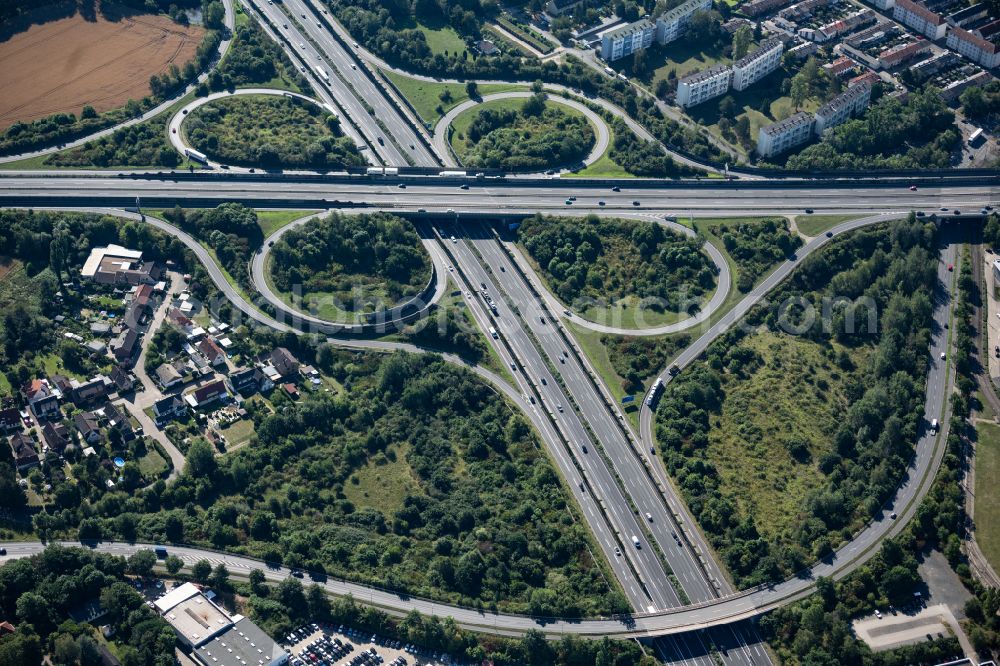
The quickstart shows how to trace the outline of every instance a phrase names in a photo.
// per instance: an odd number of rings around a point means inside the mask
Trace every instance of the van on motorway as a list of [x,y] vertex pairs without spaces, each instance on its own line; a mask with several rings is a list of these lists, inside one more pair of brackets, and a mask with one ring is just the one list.
[[938,419],[934,418],[936,419],[932,419],[931,425],[930,428],[931,432],[935,433],[938,431],[939,425]]
[[642,547],[641,546],[640,542],[637,536],[633,535],[631,538],[634,545],[637,549]]
[[489,332],[493,339],[498,339],[498,334],[495,328],[493,327],[489,327]]

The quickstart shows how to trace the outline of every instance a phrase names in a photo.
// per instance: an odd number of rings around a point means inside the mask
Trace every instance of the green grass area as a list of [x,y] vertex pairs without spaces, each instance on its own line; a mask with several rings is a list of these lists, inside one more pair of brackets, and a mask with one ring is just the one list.
[[634,178],[635,176],[627,171],[613,160],[610,156],[611,149],[614,145],[615,139],[615,133],[613,128],[608,124],[609,141],[608,148],[597,161],[578,171],[574,171],[566,173],[561,177],[578,178]]
[[976,453],[975,514],[976,538],[984,554],[995,570],[1000,570],[1000,485],[997,481],[1000,477],[1000,426],[993,424],[980,422],[977,426],[978,441]]
[[145,455],[138,459],[138,463],[141,474],[146,478],[150,479],[158,477],[169,469],[168,463],[158,451],[154,447],[149,446]]
[[[469,99],[464,83],[442,83],[417,79],[389,71],[379,70],[388,79],[409,102],[423,121],[432,128],[442,116],[436,110],[439,106],[444,114],[459,104]],[[478,89],[479,95],[484,96],[491,94],[516,90],[527,90],[527,86],[515,84],[479,84]],[[446,90],[449,94],[447,102],[441,99]]]
[[370,506],[380,511],[385,515],[395,515],[404,505],[404,501],[407,495],[422,495],[419,482],[406,459],[409,448],[405,441],[388,447],[383,455],[377,455],[369,459],[367,463],[355,471],[344,486],[343,491],[346,498],[356,506]]
[[859,217],[854,214],[847,214],[845,215],[798,215],[795,219],[795,223],[800,233],[809,236],[816,236],[843,222],[853,220]]
[[258,226],[261,228],[263,237],[266,238],[279,229],[285,226],[294,220],[309,216],[321,212],[314,210],[257,210]]
[[244,445],[252,438],[255,433],[253,420],[249,419],[242,419],[222,428],[218,431],[226,438],[226,444],[227,450]]
[[[746,379],[725,375],[723,390],[726,396],[721,415],[711,432],[706,454],[718,470],[722,494],[734,498],[741,515],[752,515],[757,528],[766,538],[774,538],[792,526],[809,492],[824,485],[824,476],[816,463],[823,455],[834,450],[833,435],[848,404],[846,373],[833,362],[834,354],[825,354],[822,346],[804,338],[765,331],[746,338],[742,345],[758,353],[764,365]],[[783,443],[792,437],[808,443],[808,462],[796,461]],[[834,353],[846,351],[859,368],[870,348],[850,349],[833,342]]]
[[678,79],[697,71],[701,71],[719,64],[731,64],[731,59],[724,56],[721,46],[712,46],[705,48],[700,44],[694,44],[685,39],[681,39],[664,46],[649,48],[649,61],[654,62],[661,62],[665,63],[645,76],[639,78],[645,83],[653,86],[659,79],[667,79],[672,69]]

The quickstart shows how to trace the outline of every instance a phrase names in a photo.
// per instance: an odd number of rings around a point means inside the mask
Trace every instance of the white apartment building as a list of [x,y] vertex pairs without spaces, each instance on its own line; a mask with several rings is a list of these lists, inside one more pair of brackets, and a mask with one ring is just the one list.
[[821,137],[825,130],[840,124],[852,117],[857,115],[867,107],[870,101],[871,93],[871,86],[867,83],[861,83],[850,88],[825,104],[818,109],[815,115],[814,131],[817,137]]
[[893,10],[893,18],[933,41],[944,37],[948,26],[944,18],[921,4],[912,0],[896,0]]
[[809,140],[813,132],[814,119],[812,115],[804,112],[799,112],[786,119],[761,128],[758,135],[757,152],[761,157],[771,157],[782,153]]
[[717,65],[707,69],[681,78],[678,82],[676,97],[676,103],[683,108],[689,108],[726,93],[729,89],[732,78],[732,69],[724,65]]
[[772,38],[764,41],[758,48],[736,62],[733,66],[732,86],[736,90],[741,91],[771,73],[780,65],[784,48],[783,44],[780,40]]
[[656,19],[656,31],[655,38],[657,43],[662,45],[678,39],[683,33],[689,19],[692,14],[699,10],[704,11],[711,9],[712,0],[687,0],[684,3],[664,13]]
[[609,31],[603,34],[601,38],[601,58],[608,62],[612,62],[635,52],[649,47],[652,43],[656,29],[655,25],[647,19],[640,20]]
[[947,46],[952,50],[987,69],[997,67],[1000,63],[1000,48],[992,42],[981,37],[974,33],[961,28],[953,27],[947,34]]

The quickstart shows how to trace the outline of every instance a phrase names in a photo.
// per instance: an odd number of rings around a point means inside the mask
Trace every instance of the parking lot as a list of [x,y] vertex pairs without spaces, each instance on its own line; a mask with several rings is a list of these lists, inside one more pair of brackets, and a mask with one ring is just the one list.
[[451,659],[449,655],[424,650],[419,647],[347,627],[324,625],[314,623],[298,628],[279,642],[292,654],[291,666],[355,666],[383,664],[390,666],[463,666],[460,662]]

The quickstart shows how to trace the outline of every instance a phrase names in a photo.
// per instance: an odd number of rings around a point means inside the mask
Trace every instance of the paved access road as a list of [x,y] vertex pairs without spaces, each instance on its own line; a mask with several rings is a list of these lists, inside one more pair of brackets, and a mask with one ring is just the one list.
[[[195,89],[197,85],[208,77],[207,71],[199,75],[196,80],[170,98],[150,109],[139,116],[105,129],[69,142],[60,144],[37,150],[4,157],[0,157],[0,163],[7,163],[44,155],[80,146],[88,142],[113,134],[116,130],[134,125],[154,117],[167,110],[180,99]],[[225,10],[224,24],[231,35],[235,25],[235,18],[233,0],[222,0]],[[227,52],[231,44],[231,37],[226,37],[219,44],[215,61],[209,69],[213,69]]]
[[[450,144],[450,127],[455,118],[462,113],[483,103],[508,99],[526,99],[532,97],[533,93],[525,91],[513,91],[486,95],[480,100],[467,100],[453,108],[441,119],[435,127],[433,142],[438,153],[444,156],[449,166],[459,166]],[[588,120],[595,133],[596,140],[593,148],[583,162],[586,166],[599,160],[608,148],[610,143],[610,131],[604,119],[584,104],[568,98],[557,95],[548,95],[547,100],[553,103],[563,105],[582,113]]]

